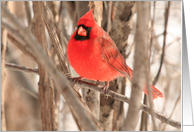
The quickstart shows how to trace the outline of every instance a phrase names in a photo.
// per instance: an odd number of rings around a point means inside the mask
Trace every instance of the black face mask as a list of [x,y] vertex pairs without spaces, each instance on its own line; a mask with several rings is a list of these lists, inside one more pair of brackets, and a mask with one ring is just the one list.
[[90,36],[89,38],[90,32],[92,27],[86,27],[86,26],[81,24],[80,26],[79,24],[77,28],[78,30],[81,25],[85,30],[86,30],[87,34],[86,36],[82,36],[78,35],[78,31],[77,30],[76,34],[74,38],[77,40],[86,40],[90,38]]

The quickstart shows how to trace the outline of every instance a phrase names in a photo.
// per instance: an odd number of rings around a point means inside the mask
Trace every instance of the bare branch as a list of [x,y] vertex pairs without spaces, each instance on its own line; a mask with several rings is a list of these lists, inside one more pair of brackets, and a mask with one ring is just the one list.
[[38,74],[38,69],[35,69],[27,67],[21,66],[11,63],[6,63],[5,66],[5,68],[8,68],[12,70],[19,71],[23,71],[29,73],[33,73]]
[[[51,107],[51,103],[50,90],[49,79],[48,74],[44,67],[41,63],[38,63],[39,73],[39,99],[41,111],[42,130],[45,131],[49,131],[53,130],[52,126]],[[33,1],[33,5],[34,17],[32,23],[33,21],[33,28],[34,32],[33,33],[37,39],[39,43],[43,48],[44,52],[45,50],[48,55],[47,46],[48,48],[46,40],[45,27],[44,21],[42,15],[43,17],[43,10],[42,3],[44,2],[37,1]]]
[[172,2],[168,1],[168,4],[165,10],[165,17],[164,22],[165,20],[164,24],[165,22],[164,26],[164,30],[163,35],[164,35],[163,44],[162,53],[160,62],[160,66],[157,74],[153,82],[153,85],[156,85],[157,81],[158,81],[159,77],[161,71],[164,58],[165,50],[166,40],[167,30],[168,18],[169,18],[170,4]]
[[[166,117],[160,113],[154,110],[154,114],[155,112],[154,116],[163,122],[168,124],[177,128],[180,128],[181,127],[181,123],[170,119]],[[103,89],[100,89],[98,85],[97,87],[96,84],[94,84],[83,81],[79,80],[81,81],[79,81],[75,84],[79,87],[82,87],[93,90],[100,92],[100,93],[104,94],[104,93]],[[112,98],[116,99],[123,102],[129,103],[130,98],[127,97],[116,92],[109,90],[107,90],[107,95]],[[150,110],[151,109],[147,106],[142,104],[140,109],[149,114],[151,113]],[[16,68],[15,70],[17,70]]]
[[[166,123],[172,126],[177,128],[181,128],[181,123],[173,120],[166,117],[160,113],[154,110],[154,116],[158,119],[165,123]],[[79,81],[75,84],[79,87],[82,87],[93,90],[97,91],[103,94],[103,89],[100,89],[99,86],[94,85],[96,84],[92,84],[87,82],[81,81]],[[130,100],[131,99],[127,97],[116,92],[109,90],[107,90],[107,95],[112,98],[117,99],[117,100],[125,102],[129,104]],[[151,114],[150,109],[148,106],[141,104],[141,105],[140,109],[149,114]]]

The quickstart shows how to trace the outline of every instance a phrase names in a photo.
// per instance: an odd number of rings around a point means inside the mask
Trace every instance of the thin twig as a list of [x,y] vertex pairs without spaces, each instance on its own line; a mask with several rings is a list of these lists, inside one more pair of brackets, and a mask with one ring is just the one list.
[[6,63],[5,66],[5,68],[9,68],[9,69],[17,71],[21,71],[29,73],[33,73],[38,74],[38,69],[28,68],[30,67],[21,66],[11,63]]
[[163,36],[164,34],[163,44],[162,53],[160,62],[160,66],[157,74],[153,82],[153,85],[156,85],[157,81],[158,81],[159,77],[162,67],[164,58],[165,50],[166,40],[167,30],[168,18],[169,18],[170,4],[172,2],[168,1],[168,4],[165,10],[165,20],[164,24],[165,22],[164,27],[164,31]]
[[155,15],[156,1],[154,1],[153,15],[153,17],[151,23],[151,32],[150,45],[150,52],[149,56],[151,56],[151,48],[153,43],[154,31]]
[[[147,123],[148,125],[147,121],[148,117],[147,112],[146,114],[143,110],[142,113],[141,118],[140,131],[147,131]],[[147,105],[147,96],[144,92],[144,99],[143,104],[146,105]]]
[[129,50],[129,53],[125,56],[128,58],[134,48],[135,42],[135,38],[134,36],[134,40]]

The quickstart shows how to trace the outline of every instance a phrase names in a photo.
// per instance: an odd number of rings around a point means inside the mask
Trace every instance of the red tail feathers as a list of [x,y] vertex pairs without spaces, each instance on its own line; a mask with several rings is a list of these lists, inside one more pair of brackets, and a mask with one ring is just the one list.
[[[153,99],[157,99],[159,97],[163,98],[163,93],[152,85],[151,84],[151,88],[153,95]],[[131,75],[129,75],[132,80],[133,72],[132,74],[133,70],[129,67],[128,66],[129,74]],[[144,88],[144,92],[147,96],[148,94],[147,87]]]
[[[151,88],[153,95],[153,99],[157,99],[159,97],[163,98],[163,93],[152,85],[151,84]],[[147,96],[148,94],[147,87],[144,88],[144,92]]]

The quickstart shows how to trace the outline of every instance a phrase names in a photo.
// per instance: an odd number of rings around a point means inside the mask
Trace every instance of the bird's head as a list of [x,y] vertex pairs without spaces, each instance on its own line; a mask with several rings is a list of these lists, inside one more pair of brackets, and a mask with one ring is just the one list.
[[96,23],[93,17],[93,9],[91,9],[91,10],[87,12],[84,16],[81,17],[77,24],[78,26],[77,25],[77,30],[76,34],[74,38],[77,40],[84,40],[89,39],[91,29],[93,28],[91,27],[94,27]]

